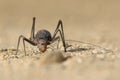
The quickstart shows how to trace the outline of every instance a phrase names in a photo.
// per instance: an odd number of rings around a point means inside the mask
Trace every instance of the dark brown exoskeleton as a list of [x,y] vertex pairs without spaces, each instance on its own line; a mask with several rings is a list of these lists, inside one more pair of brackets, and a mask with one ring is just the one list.
[[60,37],[61,37],[64,49],[64,52],[66,52],[66,47],[65,40],[64,36],[63,25],[61,20],[59,20],[57,27],[55,30],[54,34],[53,35],[52,37],[51,34],[48,30],[42,29],[44,30],[39,30],[36,34],[35,36],[34,32],[35,34],[35,19],[37,18],[33,17],[33,23],[31,31],[31,34],[29,39],[25,37],[22,35],[20,35],[18,41],[16,55],[18,53],[19,45],[21,37],[23,39],[24,51],[26,56],[25,42],[26,41],[34,46],[37,46],[41,52],[45,52],[47,48],[47,45],[49,45],[55,41],[57,39],[59,39],[59,35],[57,38],[56,36],[58,32],[60,33]]

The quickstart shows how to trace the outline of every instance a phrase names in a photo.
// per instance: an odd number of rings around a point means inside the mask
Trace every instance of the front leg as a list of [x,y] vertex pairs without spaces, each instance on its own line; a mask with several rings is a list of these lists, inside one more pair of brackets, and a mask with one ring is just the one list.
[[36,46],[37,44],[23,36],[24,35],[20,35],[18,41],[17,47],[16,54],[17,55],[19,47],[21,37],[23,39],[23,43],[25,55],[26,55],[25,42],[26,41],[31,44],[31,45]]

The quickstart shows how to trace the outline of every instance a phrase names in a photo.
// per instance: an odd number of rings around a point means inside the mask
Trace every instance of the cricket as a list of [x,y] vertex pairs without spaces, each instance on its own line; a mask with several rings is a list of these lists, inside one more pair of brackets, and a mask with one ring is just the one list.
[[[20,42],[21,38],[23,41],[25,56],[26,55],[25,42],[25,41],[29,43],[34,46],[37,46],[42,53],[44,53],[46,51],[47,47],[47,45],[49,45],[53,43],[55,41],[59,39],[61,38],[59,37],[61,37],[64,48],[64,52],[66,52],[66,47],[64,33],[62,20],[59,20],[58,24],[52,37],[51,34],[48,30],[44,29],[39,30],[35,35],[35,23],[36,17],[33,17],[33,22],[31,32],[30,38],[29,39],[24,36],[25,35],[20,35],[18,41],[17,47],[16,54],[17,55],[19,47]],[[60,35],[61,36],[57,36],[56,38],[56,36],[59,31]]]

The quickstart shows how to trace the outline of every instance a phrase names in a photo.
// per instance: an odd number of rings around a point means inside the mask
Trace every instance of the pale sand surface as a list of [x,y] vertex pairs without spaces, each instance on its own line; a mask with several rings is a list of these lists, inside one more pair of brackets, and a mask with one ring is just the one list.
[[[22,51],[23,47],[21,42],[20,51],[18,55],[17,54],[18,58],[15,57],[15,51],[8,51],[0,52],[0,80],[119,80],[120,78],[119,73],[120,75],[120,36],[119,38],[120,30],[120,0],[76,0],[72,1],[72,0],[67,1],[63,0],[54,0],[50,1],[44,0],[19,0],[21,1],[15,0],[1,0],[0,3],[0,48],[2,49],[9,48],[7,49],[16,48],[18,38],[21,33],[29,39],[32,22],[32,17],[36,16],[37,20],[36,21],[36,31],[40,29],[47,29],[53,34],[59,19],[62,19],[64,26],[65,35],[65,39],[70,40],[74,40],[86,42],[84,43],[70,42],[68,43],[73,45],[73,50],[66,53],[64,53],[61,49],[52,51],[46,51],[43,55],[36,51],[36,47],[33,47],[26,43],[28,56],[24,56],[24,52]],[[98,45],[100,46],[95,46],[91,45],[92,44]],[[73,56],[68,58],[67,56]],[[87,43],[92,43],[90,44],[85,44]]]

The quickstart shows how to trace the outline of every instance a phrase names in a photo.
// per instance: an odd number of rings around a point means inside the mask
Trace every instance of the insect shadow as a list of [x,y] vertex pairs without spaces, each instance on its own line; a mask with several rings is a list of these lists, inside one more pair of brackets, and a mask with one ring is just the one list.
[[68,50],[66,51],[70,52],[79,52],[91,50],[90,48],[77,48]]

